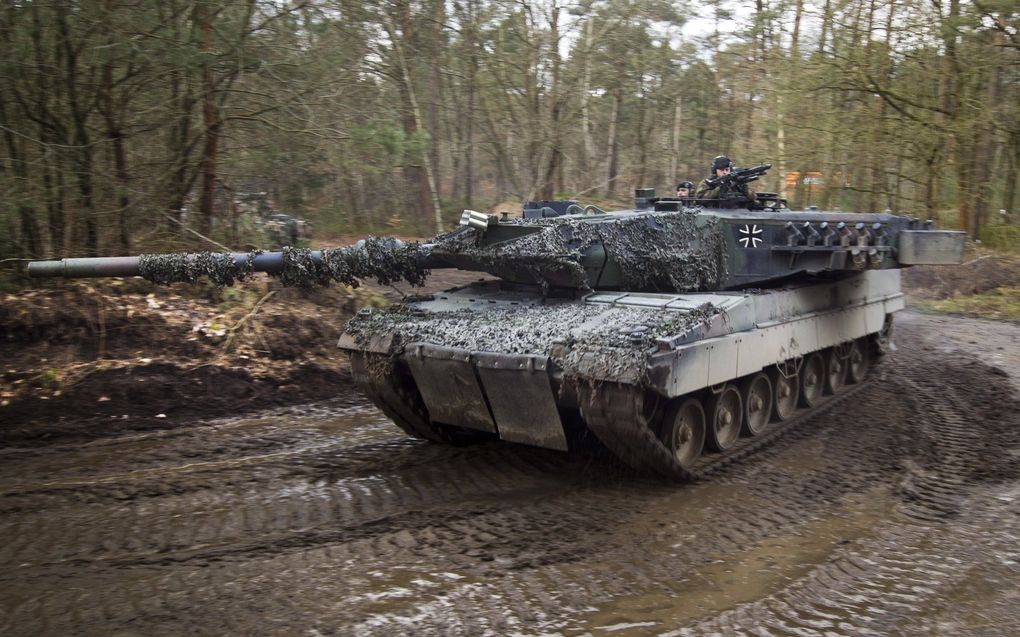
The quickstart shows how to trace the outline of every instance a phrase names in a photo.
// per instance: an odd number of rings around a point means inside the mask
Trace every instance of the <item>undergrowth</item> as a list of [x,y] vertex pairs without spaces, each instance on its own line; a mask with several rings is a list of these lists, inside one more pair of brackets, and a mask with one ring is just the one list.
[[918,300],[918,305],[925,310],[955,314],[973,317],[1000,320],[1015,321],[1020,322],[1020,287],[1016,286],[1000,287],[984,293],[938,300]]

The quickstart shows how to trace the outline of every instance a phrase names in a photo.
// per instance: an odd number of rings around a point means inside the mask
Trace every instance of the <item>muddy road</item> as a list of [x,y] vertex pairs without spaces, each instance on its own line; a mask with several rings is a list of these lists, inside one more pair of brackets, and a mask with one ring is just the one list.
[[181,424],[157,430],[0,449],[0,632],[6,635],[732,635],[1002,635],[1020,626],[1020,432],[1016,394],[1020,381],[1020,326],[905,312],[898,318],[897,351],[876,370],[864,391],[794,430],[774,445],[693,485],[665,485],[633,476],[599,453],[568,455],[505,444],[456,449],[411,441],[348,388],[330,403],[260,413],[251,417]]

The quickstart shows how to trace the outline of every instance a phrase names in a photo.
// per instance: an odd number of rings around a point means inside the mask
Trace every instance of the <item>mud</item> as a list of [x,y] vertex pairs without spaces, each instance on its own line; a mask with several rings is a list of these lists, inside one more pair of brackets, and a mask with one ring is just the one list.
[[1019,622],[1020,524],[1019,327],[901,312],[896,334],[899,349],[878,368],[860,394],[799,427],[772,446],[690,486],[665,485],[636,477],[599,452],[568,455],[503,443],[458,448],[412,441],[365,403],[339,401],[221,420],[200,419],[146,432],[93,430],[77,439],[27,445],[9,443],[0,450],[0,631],[7,635],[258,635],[743,635],[1008,635]]
[[63,281],[51,287],[3,296],[0,310],[0,442],[8,444],[42,444],[54,438],[68,439],[120,432],[161,429],[197,418],[241,413],[267,407],[335,397],[348,379],[347,362],[334,348],[343,323],[364,300],[341,288],[310,291],[274,288],[264,283],[250,282],[224,296],[223,290],[179,284],[170,290],[137,279],[88,283]]

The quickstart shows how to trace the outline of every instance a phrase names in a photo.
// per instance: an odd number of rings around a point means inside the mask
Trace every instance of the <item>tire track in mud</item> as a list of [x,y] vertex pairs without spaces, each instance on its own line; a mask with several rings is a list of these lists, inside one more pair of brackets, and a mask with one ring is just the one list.
[[[505,445],[453,448],[408,441],[376,415],[362,422],[363,432],[328,445],[339,430],[295,417],[267,427],[225,425],[159,437],[96,441],[91,450],[118,456],[138,472],[107,472],[113,461],[91,469],[104,483],[88,485],[88,446],[78,460],[62,460],[68,446],[7,452],[16,464],[0,469],[0,531],[12,540],[0,546],[0,629],[7,634],[103,634],[132,628],[154,635],[188,632],[293,634],[296,626],[326,634],[383,635],[421,634],[594,633],[616,626],[615,634],[736,634],[767,626],[775,635],[822,631],[849,635],[909,628],[904,617],[923,627],[926,609],[940,609],[983,549],[1009,547],[1008,527],[985,541],[980,536],[1017,508],[994,507],[979,497],[988,484],[1016,479],[1017,458],[1004,453],[1011,401],[986,369],[953,358],[920,356],[911,349],[880,368],[863,392],[748,458],[723,467],[702,483],[680,487],[635,478],[611,461]],[[753,587],[731,582],[734,573],[771,570]],[[25,468],[53,460],[59,471],[43,480]]]
[[[839,495],[860,490],[868,480],[886,473],[886,482],[902,474],[900,485],[909,483],[909,488],[900,488],[898,510],[904,519],[937,524],[960,509],[964,496],[960,490],[988,467],[988,439],[966,432],[976,424],[959,417],[959,408],[971,406],[952,392],[923,391],[929,413],[925,419],[938,444],[925,446],[926,465],[912,468],[911,450],[891,459],[880,453],[887,439],[910,438],[916,427],[869,430],[867,440],[857,436],[845,437],[845,432],[831,425],[800,436],[825,440],[830,468],[807,482],[790,481],[790,475],[767,475],[772,466],[757,462],[738,469],[724,479],[739,482],[740,473],[752,473],[765,480],[777,505],[765,516],[759,511],[733,511],[715,544],[720,555],[728,551],[727,540],[738,549],[761,538],[759,521],[765,518],[772,532],[793,526],[810,516],[805,501],[830,500]],[[798,635],[798,630],[827,626],[840,635],[839,626],[826,618],[839,616],[819,610],[817,616],[784,623],[785,619],[800,612],[797,599],[824,600],[823,592],[850,578],[850,584],[842,587],[847,598],[873,611],[856,613],[865,618],[863,624],[844,624],[845,634],[859,634],[873,623],[881,634],[890,627],[877,619],[890,616],[902,618],[905,606],[931,598],[918,594],[925,582],[945,582],[957,573],[962,559],[946,561],[942,556],[952,556],[951,544],[929,547],[930,557],[919,563],[914,555],[921,554],[928,527],[923,527],[920,538],[901,519],[890,527],[875,552],[878,556],[899,555],[900,559],[886,558],[885,562],[865,561],[866,566],[846,570],[841,563],[822,569],[818,579],[832,582],[808,591],[793,600],[773,601],[772,606],[785,610],[786,617],[773,608],[769,626]],[[890,390],[875,401],[875,406],[861,413],[844,412],[845,423],[867,420],[885,425],[889,415],[886,402],[905,389],[918,389],[918,384],[902,375],[905,369],[893,368],[889,373]],[[671,578],[662,576],[662,569],[640,563],[630,582],[638,588],[647,580],[668,584]],[[720,627],[725,635],[741,622],[730,617],[704,631],[710,634]],[[922,413],[915,399],[902,413],[904,424]],[[1016,478],[1015,462],[1009,462],[997,479]],[[699,565],[698,555],[691,554],[675,561],[689,567]],[[747,627],[762,625],[762,619],[742,611]],[[1000,427],[987,427],[991,440],[1007,431],[1000,421]],[[881,592],[889,608],[867,601]],[[860,575],[862,570],[876,571],[875,584]],[[559,581],[551,590],[570,590],[569,582]],[[871,455],[872,466],[860,462]],[[852,476],[840,485],[839,476]],[[974,414],[974,419],[981,421],[985,414]],[[608,560],[618,567],[625,561]],[[896,375],[907,379],[900,383],[895,382]],[[783,485],[796,485],[793,489],[782,490]],[[843,617],[854,617],[844,608]],[[711,561],[701,556],[701,565]],[[589,601],[597,601],[599,596],[590,596]],[[596,582],[601,578],[588,572]],[[856,466],[856,477],[849,469]],[[607,591],[612,598],[616,591]]]
[[[1006,518],[1020,516],[1020,502],[1003,511],[1000,502],[981,495],[981,475],[995,474],[993,479],[1017,480],[1020,467],[1015,459],[994,452],[1005,444],[1017,445],[1016,418],[1001,418],[995,409],[986,408],[1002,396],[989,391],[982,401],[965,400],[951,384],[934,388],[912,368],[899,365],[894,369],[899,383],[912,392],[906,394],[914,420],[925,423],[913,432],[928,436],[923,442],[925,464],[909,461],[895,486],[897,497],[896,520],[883,524],[874,536],[843,551],[793,585],[756,602],[738,607],[694,627],[666,633],[670,635],[756,634],[763,628],[771,635],[798,635],[817,630],[834,635],[931,634],[938,627],[927,621],[929,608],[977,569],[986,567],[991,548],[985,534]],[[984,405],[985,409],[965,419],[959,408]],[[982,430],[975,431],[975,422],[984,420]],[[981,383],[964,384],[971,389]]]

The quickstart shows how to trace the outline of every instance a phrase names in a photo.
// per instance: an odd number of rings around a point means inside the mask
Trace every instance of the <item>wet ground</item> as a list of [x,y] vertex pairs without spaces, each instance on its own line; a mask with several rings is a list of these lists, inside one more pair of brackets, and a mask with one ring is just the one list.
[[735,635],[1012,635],[1020,624],[1020,437],[1016,392],[1020,385],[1020,326],[905,312],[899,317],[896,352],[874,373],[863,392],[793,431],[776,444],[696,485],[666,485],[632,476],[606,457],[551,452],[504,444],[457,448],[413,442],[347,388],[330,403],[152,430],[4,447],[0,452],[0,628],[4,635]]

